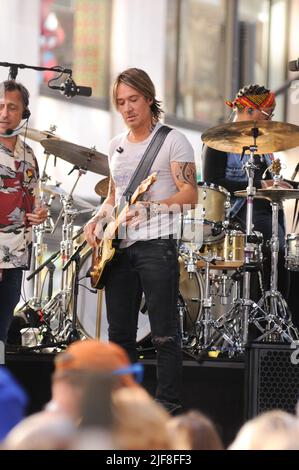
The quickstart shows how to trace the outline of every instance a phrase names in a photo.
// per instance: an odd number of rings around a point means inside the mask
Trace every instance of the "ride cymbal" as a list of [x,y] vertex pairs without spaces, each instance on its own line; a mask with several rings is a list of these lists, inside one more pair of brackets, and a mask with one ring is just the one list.
[[47,131],[40,131],[36,129],[28,127],[28,128],[23,129],[20,133],[22,136],[29,139],[37,142],[41,142],[42,140],[50,138],[60,139],[61,138],[54,133],[54,132],[46,130]]
[[[264,199],[268,199],[272,202],[279,202],[288,199],[299,199],[299,189],[291,189],[277,188],[273,186],[271,187],[257,190],[254,198]],[[234,195],[238,197],[247,197],[247,190],[238,191],[234,192]]]
[[101,175],[108,176],[109,172],[108,157],[94,149],[90,149],[82,146],[77,145],[67,141],[56,139],[45,139],[40,142],[47,151],[47,152],[65,160],[74,165],[87,171],[90,171]]
[[109,177],[101,180],[97,183],[94,189],[95,192],[100,196],[106,198],[108,194],[109,184]]
[[[242,153],[243,147],[248,147],[254,145],[258,148],[257,153],[261,154],[282,151],[299,146],[299,126],[287,123],[272,121],[240,121],[219,125],[211,128],[202,134],[202,140],[208,146],[217,150],[234,153]],[[255,141],[253,135],[256,128],[257,136]]]

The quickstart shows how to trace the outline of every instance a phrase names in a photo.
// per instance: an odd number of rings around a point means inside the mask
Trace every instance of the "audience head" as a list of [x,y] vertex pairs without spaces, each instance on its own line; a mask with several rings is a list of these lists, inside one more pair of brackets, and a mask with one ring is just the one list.
[[282,410],[270,410],[256,417],[244,424],[238,433],[234,441],[229,448],[231,450],[288,450],[295,449],[299,450],[299,431],[298,418]]
[[26,393],[13,377],[11,373],[4,367],[0,365],[0,441],[4,439],[7,433],[24,417],[28,400]]
[[63,450],[68,449],[76,435],[76,428],[70,419],[62,414],[58,415],[50,412],[42,411],[26,418],[11,430],[4,442],[4,448],[8,450]]
[[175,448],[181,449],[202,450],[223,450],[224,448],[219,435],[212,421],[207,417],[198,411],[193,410],[172,418],[168,424],[169,431],[171,432],[175,444]]

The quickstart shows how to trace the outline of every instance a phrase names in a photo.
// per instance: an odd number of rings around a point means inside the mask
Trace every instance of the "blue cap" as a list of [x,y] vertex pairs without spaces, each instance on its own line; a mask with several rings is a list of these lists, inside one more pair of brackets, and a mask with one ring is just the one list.
[[21,386],[20,386],[6,367],[0,366],[0,441],[4,439],[10,430],[24,417],[26,408],[28,402],[28,398],[26,393]]

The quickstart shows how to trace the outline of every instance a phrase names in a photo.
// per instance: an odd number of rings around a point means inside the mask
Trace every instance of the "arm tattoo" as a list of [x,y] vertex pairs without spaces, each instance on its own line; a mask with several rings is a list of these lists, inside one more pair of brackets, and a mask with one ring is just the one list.
[[197,186],[196,175],[196,168],[194,163],[177,163],[177,167],[175,171],[175,175],[178,180],[179,181],[187,184],[191,184],[194,188],[195,187]]

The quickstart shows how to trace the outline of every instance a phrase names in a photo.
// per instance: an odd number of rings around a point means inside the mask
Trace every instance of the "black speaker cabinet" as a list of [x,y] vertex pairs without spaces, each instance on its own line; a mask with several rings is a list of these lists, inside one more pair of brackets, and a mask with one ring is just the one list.
[[246,358],[245,402],[247,407],[246,414],[248,419],[268,410],[275,409],[280,409],[294,413],[299,395],[299,364],[295,364],[294,359],[299,359],[299,345],[298,348],[298,353],[287,344],[263,343],[253,343],[247,351]]

